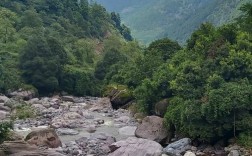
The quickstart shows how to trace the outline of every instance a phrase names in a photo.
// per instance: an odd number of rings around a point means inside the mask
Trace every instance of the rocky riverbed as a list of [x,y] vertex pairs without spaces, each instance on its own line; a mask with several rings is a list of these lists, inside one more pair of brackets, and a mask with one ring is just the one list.
[[[6,142],[0,146],[0,155],[6,155],[6,151],[12,155],[22,156],[23,155],[52,155],[83,156],[160,156],[168,155],[177,156],[183,155],[190,156],[200,155],[199,156],[217,155],[221,156],[227,155],[231,156],[246,155],[250,155],[248,151],[237,146],[231,146],[227,147],[204,145],[196,147],[192,145],[191,140],[187,138],[180,139],[163,147],[159,144],[166,142],[171,139],[163,124],[163,119],[159,117],[153,116],[147,117],[142,120],[142,123],[138,123],[131,113],[127,110],[123,109],[113,110],[109,98],[85,97],[61,96],[53,96],[55,97],[30,98],[24,102],[32,107],[36,114],[35,118],[19,120],[15,120],[14,125],[14,132],[20,136],[24,141],[20,140],[15,142]],[[6,120],[13,112],[12,108],[19,104],[20,100],[13,98],[10,99],[5,96],[0,96],[0,120]]]

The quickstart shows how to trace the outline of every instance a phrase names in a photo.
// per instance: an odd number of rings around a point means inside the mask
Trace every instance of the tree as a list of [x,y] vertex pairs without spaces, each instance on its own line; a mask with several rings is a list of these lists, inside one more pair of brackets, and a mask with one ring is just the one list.
[[37,10],[27,10],[27,12],[26,10],[20,20],[19,28],[25,27],[25,26],[33,28],[36,27],[41,27],[43,24],[43,22],[39,15],[36,11]]
[[29,39],[27,45],[24,49],[22,56],[21,54],[20,64],[21,68],[23,71],[23,77],[26,82],[36,87],[40,93],[52,92],[53,91],[57,90],[59,86],[59,81],[58,81],[60,73],[60,72],[62,68],[61,66],[65,63],[66,58],[66,55],[63,48],[62,47],[55,39],[51,38],[46,39],[45,37],[41,36],[33,36],[33,37]]
[[239,24],[242,26],[243,30],[248,31],[250,33],[252,33],[251,27],[252,23],[252,3],[247,3],[243,5],[240,9],[242,12],[242,14],[238,20]]
[[167,38],[163,38],[165,39],[160,39],[153,42],[149,45],[148,49],[149,51],[153,51],[153,50],[157,51],[158,55],[161,55],[164,61],[166,61],[166,60],[171,58],[174,53],[181,49],[182,49],[180,45],[178,43]]
[[11,10],[5,9],[0,7],[0,24],[1,22],[0,29],[0,42],[5,43],[10,42],[8,41],[13,41],[14,35],[16,32],[16,28],[15,30],[14,25],[16,21],[17,17],[15,13],[10,11]]

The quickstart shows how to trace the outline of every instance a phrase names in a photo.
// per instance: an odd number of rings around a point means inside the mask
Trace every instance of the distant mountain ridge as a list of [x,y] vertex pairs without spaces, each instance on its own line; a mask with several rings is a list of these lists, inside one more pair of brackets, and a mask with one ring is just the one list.
[[133,36],[143,43],[147,44],[156,39],[164,37],[168,37],[176,40],[181,43],[184,43],[194,30],[198,28],[200,24],[207,21],[212,23],[216,25],[221,25],[231,21],[239,15],[239,7],[243,4],[247,2],[252,2],[252,0],[208,0],[142,0],[96,0],[103,5],[110,11],[114,11],[120,13],[123,23],[130,27],[132,32]]

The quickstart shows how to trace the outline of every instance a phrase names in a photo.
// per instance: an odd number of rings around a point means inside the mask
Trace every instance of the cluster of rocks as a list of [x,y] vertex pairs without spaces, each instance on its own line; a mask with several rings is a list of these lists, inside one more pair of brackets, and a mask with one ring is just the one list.
[[[14,108],[20,104],[20,100],[29,105],[36,111],[37,117],[32,119],[16,120],[14,126],[15,131],[25,136],[23,140],[8,142],[4,142],[0,147],[0,155],[7,155],[27,156],[31,155],[82,156],[159,156],[206,156],[210,155],[223,156],[237,156],[242,155],[249,156],[251,152],[236,146],[231,146],[225,148],[218,146],[201,145],[197,147],[192,145],[192,141],[188,138],[183,138],[175,140],[171,138],[172,135],[165,127],[163,118],[155,116],[148,116],[143,118],[139,123],[134,119],[129,111],[123,109],[113,110],[111,103],[109,98],[60,96],[37,98],[33,98],[34,94],[30,93],[26,97],[18,98],[13,97],[9,98],[5,96],[0,96],[0,120],[5,120],[10,116]],[[22,134],[22,132],[27,130],[28,134]],[[29,92],[19,92],[25,95]],[[160,145],[168,144],[165,148]],[[172,144],[169,140],[173,140]],[[163,113],[159,111],[161,115]],[[136,117],[140,115],[135,115]]]
[[70,156],[75,155],[80,155],[78,156],[85,155],[106,156],[108,155],[110,151],[109,146],[117,140],[113,137],[103,133],[101,133],[88,137],[82,137],[74,141],[71,141],[63,145],[61,148],[57,149],[58,152],[63,153]]

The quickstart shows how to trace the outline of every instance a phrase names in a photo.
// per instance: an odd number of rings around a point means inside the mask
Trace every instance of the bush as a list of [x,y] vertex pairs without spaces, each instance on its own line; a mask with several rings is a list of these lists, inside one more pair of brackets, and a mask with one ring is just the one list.
[[32,105],[24,104],[16,107],[16,111],[14,115],[12,117],[15,119],[16,118],[20,119],[33,118],[36,116],[36,112],[34,110],[31,106]]
[[238,143],[243,146],[249,148],[251,148],[252,146],[252,132],[243,132],[245,133],[241,133],[238,138]]
[[8,139],[8,135],[10,131],[10,129],[14,128],[13,127],[12,122],[3,121],[5,122],[0,122],[0,143],[1,143],[7,139]]

